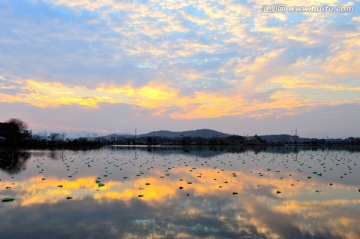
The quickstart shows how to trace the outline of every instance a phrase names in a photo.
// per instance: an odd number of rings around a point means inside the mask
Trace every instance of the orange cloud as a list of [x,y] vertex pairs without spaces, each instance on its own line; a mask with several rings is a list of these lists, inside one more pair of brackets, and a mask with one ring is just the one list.
[[116,101],[104,95],[98,94],[92,90],[86,88],[82,86],[72,86],[66,85],[62,83],[56,82],[47,82],[32,80],[26,80],[19,86],[21,87],[20,92],[14,95],[4,94],[0,94],[0,102],[21,102],[43,108],[50,107],[57,107],[61,105],[80,105],[86,107],[93,108],[97,108],[99,103],[103,102],[112,103],[116,103]]
[[[95,89],[89,89],[85,87],[77,86],[71,86],[56,82],[41,82],[33,80],[27,80],[22,87],[21,92],[15,95],[0,94],[0,98],[2,102],[21,102],[39,107],[57,107],[61,105],[78,105],[91,108],[97,108],[99,103],[124,103],[138,106],[145,109],[154,110],[154,115],[167,115],[173,118],[189,119],[194,118],[206,118],[219,117],[233,115],[239,115],[263,109],[292,108],[310,104],[309,103],[293,94],[282,92],[275,93],[272,97],[272,102],[248,101],[243,94],[239,94],[236,90],[224,92],[195,92],[191,95],[182,96],[179,90],[155,82],[151,82],[143,87],[135,88],[131,85],[119,86],[101,84]],[[173,113],[167,114],[167,108],[177,107],[177,111]]]
[[[100,103],[108,103],[112,104],[123,103],[137,106],[143,109],[152,110],[154,115],[163,116],[167,116],[176,119],[213,118],[218,117],[240,115],[246,115],[252,117],[259,117],[273,114],[282,110],[288,111],[289,114],[296,114],[298,108],[305,107],[309,108],[314,107],[320,104],[332,104],[335,102],[317,102],[311,99],[311,95],[299,95],[295,93],[284,90],[280,90],[273,93],[267,98],[259,100],[255,99],[251,99],[251,93],[258,90],[255,85],[267,88],[263,83],[253,82],[254,77],[247,77],[244,86],[239,86],[227,91],[223,90],[215,92],[204,92],[196,91],[184,96],[180,90],[162,83],[153,81],[141,87],[137,88],[129,84],[125,85],[108,85],[104,83],[100,84],[96,88],[92,89],[82,86],[67,85],[57,82],[47,82],[32,80],[26,80],[20,83],[18,93],[12,95],[4,93],[0,94],[0,102],[20,102],[43,108],[50,107],[58,107],[62,105],[78,105],[90,108],[98,108]],[[353,86],[325,84],[320,81],[314,81],[315,74],[306,74],[303,81],[302,76],[296,77],[289,75],[274,77],[267,83],[275,85],[278,84],[284,89],[311,88],[330,90],[359,91],[360,87]],[[249,67],[253,72],[263,71],[263,69],[273,57],[277,56],[279,52],[260,57]],[[202,75],[195,72],[190,71],[184,74],[195,80]],[[251,91],[244,91],[245,88],[250,88],[250,86],[256,87]]]
[[[301,88],[316,89],[322,89],[336,91],[360,91],[360,86],[350,86],[335,84],[334,85],[330,84],[325,84],[320,81],[308,80],[303,80],[298,77],[289,75],[287,76],[278,77],[273,79],[272,78],[272,82],[280,84],[283,87],[287,89],[297,89]],[[313,78],[315,76],[311,75],[308,75],[309,78]]]
[[[350,49],[352,50],[344,50],[337,52],[336,52],[327,58],[324,63],[322,69],[323,67],[324,72],[328,72],[333,74],[346,76],[350,75],[355,76],[359,76],[360,74],[360,68],[358,67],[360,64],[360,51],[355,49]],[[358,38],[357,38],[353,40],[348,40],[348,44],[355,44],[358,40]]]

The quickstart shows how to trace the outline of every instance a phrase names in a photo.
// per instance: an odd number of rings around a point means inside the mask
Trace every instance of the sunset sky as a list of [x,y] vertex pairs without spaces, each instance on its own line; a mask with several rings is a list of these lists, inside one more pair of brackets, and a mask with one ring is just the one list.
[[[1,0],[0,5],[0,122],[16,117],[25,120],[34,132],[46,131],[51,132],[93,132],[101,134],[133,132],[136,127],[139,134],[162,129],[175,131],[208,128],[228,133],[244,135],[285,133],[290,135],[297,127],[298,135],[305,137],[360,137],[360,1],[312,0],[271,0],[267,1],[253,0],[242,1],[220,0],[51,0]],[[261,11],[265,3],[270,4],[285,3],[289,6],[304,5],[354,6],[353,12],[321,12],[303,13],[297,12],[270,13]]]

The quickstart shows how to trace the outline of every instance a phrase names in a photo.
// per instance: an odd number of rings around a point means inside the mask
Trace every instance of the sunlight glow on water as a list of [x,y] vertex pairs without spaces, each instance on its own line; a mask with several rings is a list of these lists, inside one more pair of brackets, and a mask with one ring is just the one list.
[[250,151],[235,152],[200,150],[192,150],[185,152],[180,149],[157,149],[150,152],[143,148],[132,149],[111,147],[105,149],[85,151],[55,151],[39,150],[15,152],[5,151],[0,153],[0,198],[14,198],[14,201],[0,203],[0,218],[3,223],[0,227],[0,238],[59,238],[200,238],[344,238],[353,239],[360,238],[360,230],[358,224],[360,220],[360,152],[339,150],[280,150],[270,149],[258,152]]

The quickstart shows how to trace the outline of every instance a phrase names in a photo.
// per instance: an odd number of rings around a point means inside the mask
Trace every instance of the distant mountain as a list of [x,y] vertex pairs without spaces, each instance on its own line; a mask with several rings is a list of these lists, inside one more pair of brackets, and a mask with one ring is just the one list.
[[[183,131],[177,132],[164,130],[154,131],[144,134],[137,135],[137,138],[160,137],[173,139],[178,138],[188,137],[197,138],[195,137],[207,138],[207,139],[215,137],[219,137],[226,138],[232,135],[224,133],[218,131],[207,129],[197,129],[199,130]],[[297,142],[303,140],[297,136],[290,135],[284,134],[280,134],[278,135],[266,135],[258,136],[263,140],[264,140],[268,143],[275,143],[292,142],[296,141]],[[134,135],[130,134],[118,134],[114,133],[116,134],[112,134],[101,137],[108,140],[112,140],[116,138],[134,138]],[[254,137],[246,137],[250,139]]]
[[133,138],[134,136],[135,135],[127,134],[118,134],[114,133],[114,134],[107,135],[102,137],[101,138],[109,140],[116,138],[120,138],[118,137],[125,138]]
[[278,135],[264,135],[259,137],[263,140],[264,140],[269,143],[276,143],[281,142],[279,143],[286,142],[298,141],[301,139],[297,136],[295,136],[284,134],[280,134]]
[[140,135],[137,137],[160,137],[173,138],[192,137],[212,138],[213,137],[226,137],[231,135],[213,130],[207,129],[200,129],[198,130],[186,131],[176,132],[163,130],[150,132],[150,133]]

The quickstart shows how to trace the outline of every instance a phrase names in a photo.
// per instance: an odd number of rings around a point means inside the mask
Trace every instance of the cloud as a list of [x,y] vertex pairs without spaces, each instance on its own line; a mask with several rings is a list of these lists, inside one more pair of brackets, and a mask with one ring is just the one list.
[[[274,90],[267,91],[267,97],[257,98],[250,94],[246,94],[236,89],[231,91],[205,92],[200,91],[183,95],[180,90],[159,82],[154,81],[140,87],[136,87],[131,85],[110,85],[103,83],[95,88],[89,88],[84,86],[68,85],[58,82],[47,82],[32,80],[25,80],[21,81],[17,80],[9,81],[17,90],[17,94],[9,94],[5,92],[0,94],[0,101],[6,103],[14,102],[27,104],[42,108],[51,108],[66,105],[79,106],[92,109],[98,109],[101,104],[124,104],[131,105],[140,109],[151,110],[153,115],[164,116],[176,119],[214,118],[227,116],[244,115],[256,117],[275,113],[279,116],[285,114],[297,115],[297,109],[307,108],[311,110],[320,105],[349,102],[349,99],[344,100],[318,101],[312,100],[310,95],[306,97],[298,95],[298,93],[287,91],[294,88],[312,88],[321,89],[329,91],[358,91],[360,87],[351,87],[338,85],[322,84],[316,84],[314,85],[310,82],[286,77],[284,78],[274,78],[273,83],[279,84],[281,88]],[[256,65],[262,68],[260,60]],[[261,90],[254,95],[262,95]]]
[[86,87],[76,86],[70,86],[57,82],[41,82],[33,80],[25,80],[19,84],[19,92],[13,95],[7,94],[0,94],[0,102],[20,102],[32,105],[39,107],[57,107],[61,105],[80,105],[85,107],[96,108],[99,102],[103,102],[116,103],[113,100],[105,96],[97,96],[91,95],[95,92],[89,91]]

